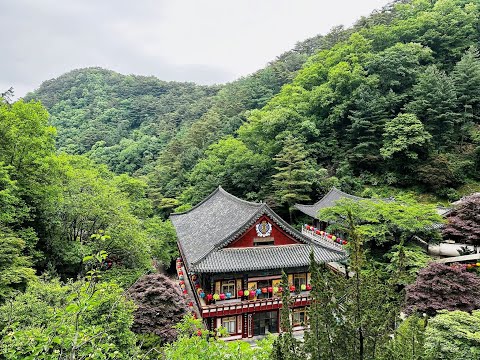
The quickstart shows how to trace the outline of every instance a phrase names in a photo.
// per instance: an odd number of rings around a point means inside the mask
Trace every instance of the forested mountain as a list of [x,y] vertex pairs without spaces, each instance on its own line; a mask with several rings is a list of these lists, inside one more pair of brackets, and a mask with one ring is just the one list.
[[[303,41],[255,73],[228,84],[210,86],[162,81],[155,78],[120,74],[100,68],[78,69],[45,83],[23,100],[10,103],[8,91],[0,101],[0,359],[31,359],[116,358],[120,359],[193,358],[224,359],[238,353],[253,359],[264,359],[343,358],[415,360],[478,359],[480,263],[462,266],[426,265],[432,259],[410,240],[415,233],[431,239],[442,236],[432,225],[441,221],[433,205],[420,204],[411,196],[401,196],[403,191],[432,195],[441,200],[457,200],[463,185],[480,188],[480,3],[470,0],[399,0],[359,21],[351,28],[336,27],[328,34]],[[142,277],[135,287],[128,289],[141,275],[169,265],[177,255],[174,230],[167,217],[174,210],[187,209],[220,185],[241,198],[268,201],[281,215],[297,221],[291,205],[315,200],[333,185],[357,194],[395,196],[398,201],[341,202],[324,213],[347,236],[355,277],[340,280],[312,261],[313,296],[318,302],[308,316],[318,320],[301,345],[287,333],[273,344],[271,339],[252,349],[249,345],[217,341],[194,320],[186,317],[178,327],[179,340],[163,346],[178,334],[171,325],[188,310],[177,284],[158,276]],[[443,234],[459,240],[479,243],[478,194],[460,202]],[[159,335],[150,315],[177,309],[176,316],[165,315],[167,339]],[[402,308],[412,315],[396,329]],[[428,322],[416,317],[415,309],[422,309],[431,317]],[[350,298],[345,306],[332,303],[331,299]],[[282,324],[289,324],[288,310],[282,313]],[[134,320],[135,306],[126,294],[141,307]],[[441,349],[446,340],[455,346]],[[473,335],[465,339],[465,328]],[[156,308],[162,301],[169,306]]]
[[254,199],[266,199],[279,206],[291,207],[280,194],[284,190],[274,183],[297,152],[304,161],[300,170],[307,174],[307,184],[289,186],[304,199],[313,199],[333,185],[358,194],[365,188],[384,185],[405,188],[413,187],[447,198],[458,197],[454,190],[466,182],[478,180],[479,146],[480,67],[477,47],[479,42],[478,4],[461,0],[432,2],[428,1],[398,2],[359,21],[351,29],[335,28],[329,34],[304,41],[256,73],[226,85],[208,86],[160,81],[152,77],[126,76],[97,68],[77,70],[45,83],[38,90],[26,97],[41,100],[51,114],[51,122],[58,130],[58,149],[71,153],[85,153],[96,162],[106,164],[115,172],[146,176],[150,185],[148,194],[163,215],[178,205],[197,202],[219,184],[239,196]]

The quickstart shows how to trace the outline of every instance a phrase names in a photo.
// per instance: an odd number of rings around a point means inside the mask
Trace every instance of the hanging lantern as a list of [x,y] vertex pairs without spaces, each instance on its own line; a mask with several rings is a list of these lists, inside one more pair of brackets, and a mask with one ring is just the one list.
[[334,235],[331,237],[334,242],[336,240],[336,236]]
[[183,294],[187,294],[187,290],[185,288],[183,291]]
[[256,295],[260,295],[262,293],[261,289],[256,289]]
[[342,244],[345,245],[347,245],[347,241],[345,239]]
[[[249,290],[245,290],[244,292],[244,296],[247,297],[251,296],[250,295],[250,291]],[[252,295],[254,295],[253,293]]]
[[330,239],[332,239],[333,234],[332,236],[332,234],[328,234],[327,237]]
[[195,284],[195,288],[198,288],[196,289],[200,288],[200,284],[196,283],[198,284]]
[[186,288],[185,284],[180,285],[181,288],[184,289]]
[[197,336],[202,336],[202,331],[201,330],[197,330]]
[[281,292],[279,293],[283,292],[283,287],[280,286],[278,289],[278,292]]
[[301,286],[301,290],[304,291],[306,290],[306,284],[302,284]]
[[275,287],[277,286],[273,287],[273,292],[275,293],[279,292],[279,287]]
[[320,230],[316,230],[315,234],[316,233],[318,235],[322,234],[321,233]]
[[183,271],[179,271],[178,274],[179,275],[183,275]]
[[289,289],[290,289],[290,292],[294,292],[296,288],[295,287],[294,285],[291,285]]
[[222,293],[219,295],[219,299],[221,300],[225,300],[226,296],[224,293]]
[[213,299],[216,300],[220,300],[220,295],[216,293],[213,295]]
[[273,288],[272,287],[268,287],[268,289],[267,287],[268,293],[272,293],[273,292]]
[[226,298],[229,299],[232,297],[232,294],[229,292],[225,294]]
[[188,305],[190,306],[188,307],[193,307],[193,303],[191,300]]
[[264,295],[265,294],[267,293],[267,288],[262,288],[261,291]]
[[186,283],[182,280],[178,283],[181,285],[185,284]]
[[309,284],[306,285],[306,290],[309,291],[312,289],[311,285]]
[[201,299],[202,298],[205,298],[206,295],[205,292],[202,291],[200,294]]
[[244,291],[243,290],[239,290],[238,293],[238,297],[243,297],[244,295]]
[[210,301],[213,299],[213,295],[211,294],[207,294],[206,297],[207,300]]
[[476,263],[476,266],[479,267],[480,267],[480,263]]
[[180,275],[179,278],[180,280],[184,280],[184,279],[183,275]]

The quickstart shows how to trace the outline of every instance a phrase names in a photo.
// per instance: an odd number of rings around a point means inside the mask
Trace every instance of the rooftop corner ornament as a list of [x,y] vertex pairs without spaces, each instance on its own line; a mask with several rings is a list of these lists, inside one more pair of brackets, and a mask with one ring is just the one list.
[[268,222],[264,220],[262,222],[257,224],[256,227],[256,232],[258,237],[268,237],[271,235],[272,229],[272,225]]

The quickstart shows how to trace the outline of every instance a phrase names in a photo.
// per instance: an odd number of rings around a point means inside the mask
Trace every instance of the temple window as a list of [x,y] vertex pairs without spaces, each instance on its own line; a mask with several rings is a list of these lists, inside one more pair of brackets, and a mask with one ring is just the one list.
[[235,334],[236,332],[236,317],[232,316],[234,317],[228,317],[222,318],[222,326],[231,334]]
[[294,285],[297,290],[300,290],[302,285],[306,285],[306,274],[304,273],[302,274],[294,274]]
[[235,280],[226,280],[221,282],[221,293],[227,294],[228,293],[232,294],[233,298],[234,297],[236,293],[235,290]]

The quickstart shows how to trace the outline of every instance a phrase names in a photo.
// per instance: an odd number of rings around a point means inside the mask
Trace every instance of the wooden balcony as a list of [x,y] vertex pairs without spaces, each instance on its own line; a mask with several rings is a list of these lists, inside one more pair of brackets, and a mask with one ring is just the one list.
[[[269,298],[253,300],[249,300],[233,302],[228,300],[224,302],[211,305],[202,306],[200,310],[202,318],[230,316],[242,314],[275,310],[282,307],[282,300],[278,296],[273,298]],[[310,298],[308,293],[291,296],[291,302],[290,307],[302,307],[310,305]]]

